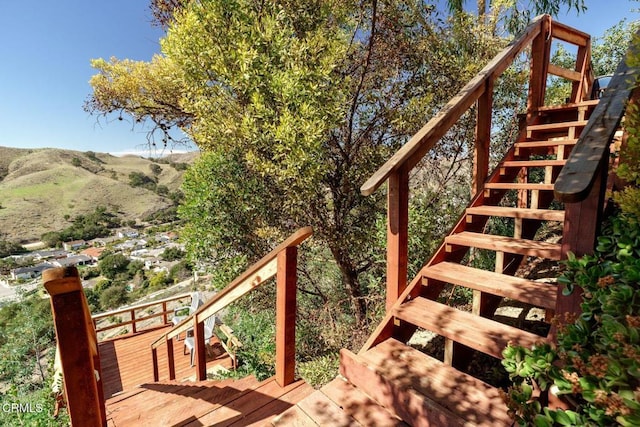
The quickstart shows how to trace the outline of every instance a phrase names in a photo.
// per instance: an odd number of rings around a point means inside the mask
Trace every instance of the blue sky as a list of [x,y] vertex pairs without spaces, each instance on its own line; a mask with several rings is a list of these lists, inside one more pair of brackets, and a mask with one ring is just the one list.
[[[0,146],[27,148],[53,147],[79,150],[118,153],[141,151],[143,155],[160,155],[144,149],[147,143],[145,129],[135,128],[125,122],[100,120],[100,124],[83,110],[83,103],[92,91],[88,82],[94,72],[88,62],[93,58],[113,56],[138,60],[148,60],[159,51],[158,41],[162,34],[161,30],[151,25],[151,17],[147,0],[97,0],[23,1],[0,0]],[[589,9],[586,14],[577,17],[574,12],[560,15],[559,20],[589,33],[596,37],[623,18],[638,19],[638,14],[629,11],[640,6],[640,2],[631,0],[585,0]]]

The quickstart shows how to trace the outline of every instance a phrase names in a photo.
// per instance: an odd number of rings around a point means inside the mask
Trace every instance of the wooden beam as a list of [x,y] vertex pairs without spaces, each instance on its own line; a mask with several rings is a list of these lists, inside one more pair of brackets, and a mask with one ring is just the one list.
[[196,371],[196,381],[205,381],[207,377],[206,376],[206,347],[204,331],[204,322],[198,322],[196,317],[193,318],[194,342],[194,348]]
[[167,347],[166,345],[167,353],[168,368],[169,376],[169,380],[175,380],[176,376],[175,370],[174,351],[174,342],[172,338],[168,339],[167,340]]
[[[528,100],[528,106],[527,111],[531,114],[544,104],[545,91],[550,51],[550,39],[548,35],[551,30],[551,19],[546,14],[547,18],[541,22],[541,30],[532,41],[531,56],[530,78]],[[530,120],[532,117],[528,117]]]
[[297,266],[297,247],[290,247],[282,251],[278,256],[277,292],[276,301],[276,381],[282,388],[295,382],[295,337],[296,315]]
[[386,307],[388,311],[405,289],[407,285],[408,259],[408,203],[409,196],[408,173],[405,168],[401,168],[389,177],[388,188],[387,241],[387,284]]
[[586,33],[556,21],[554,21],[552,27],[551,25],[552,37],[554,38],[565,41],[578,46],[585,46],[590,39],[590,35]]
[[548,73],[571,81],[578,82],[581,80],[582,76],[580,72],[560,67],[554,64],[550,63],[548,66]]
[[489,163],[491,134],[493,99],[493,79],[488,79],[483,93],[478,100],[477,107],[477,116],[475,132],[474,157],[473,167],[472,198],[478,193],[482,191],[484,183],[489,173]]

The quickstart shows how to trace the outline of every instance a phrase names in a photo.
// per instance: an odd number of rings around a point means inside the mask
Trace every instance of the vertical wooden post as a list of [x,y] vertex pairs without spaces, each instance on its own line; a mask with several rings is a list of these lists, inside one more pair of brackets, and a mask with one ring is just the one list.
[[293,383],[295,378],[295,335],[296,313],[297,267],[297,247],[287,247],[277,255],[277,285],[276,308],[276,381],[282,387]]
[[[565,217],[562,242],[562,258],[566,259],[568,253],[572,252],[579,257],[593,252],[600,225],[608,172],[608,151],[606,151],[601,161],[589,194],[583,201],[576,203],[565,203]],[[565,296],[562,292],[565,286],[558,286],[556,307],[555,313],[559,315],[566,313],[581,313],[582,289],[576,287],[571,295]],[[557,332],[555,326],[549,333],[551,339],[555,341]]]
[[152,347],[152,354],[153,374],[153,381],[158,383],[159,379],[159,371],[158,360],[157,349],[158,348]]
[[194,323],[194,341],[195,349],[194,347],[196,371],[196,381],[202,381],[206,380],[206,345],[204,337],[204,322],[198,321],[197,315],[193,315]]
[[389,310],[407,286],[408,254],[408,202],[409,196],[408,171],[403,167],[389,176],[388,185],[387,262],[387,284],[386,309]]
[[167,303],[165,300],[162,304],[163,318],[163,324],[166,325],[168,324],[167,309]]
[[72,425],[85,426],[106,426],[106,414],[102,386],[99,356],[95,331],[82,288],[77,269],[73,267],[47,269],[43,274],[44,286],[51,296],[51,304],[54,324],[62,368],[67,406]]
[[529,115],[528,119],[532,119],[530,115],[536,111],[540,106],[544,105],[544,99],[545,95],[548,61],[550,53],[550,25],[550,16],[540,22],[541,27],[542,26],[540,34],[536,36],[532,43],[531,56],[531,67],[529,87],[528,106],[527,110]]
[[493,86],[493,78],[489,78],[486,82],[484,93],[480,97],[477,102],[477,118],[475,132],[474,158],[473,169],[472,198],[483,189],[483,185],[488,175],[492,118]]
[[169,380],[174,380],[175,378],[175,368],[174,351],[173,338],[169,338],[166,340],[167,350],[168,369],[169,375]]
[[135,313],[135,309],[131,309],[133,310],[130,310],[130,316],[132,328],[132,334],[134,334],[137,332],[136,323]]

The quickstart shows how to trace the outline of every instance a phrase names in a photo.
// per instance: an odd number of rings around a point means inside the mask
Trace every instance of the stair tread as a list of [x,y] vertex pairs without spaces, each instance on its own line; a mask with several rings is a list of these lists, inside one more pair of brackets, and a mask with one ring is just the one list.
[[538,209],[495,206],[484,205],[480,206],[467,208],[466,213],[470,215],[496,216],[505,217],[531,219],[554,221],[564,221],[564,210]]
[[595,99],[597,100],[593,100],[581,101],[576,103],[572,103],[557,105],[545,106],[541,106],[534,110],[534,113],[539,112],[549,112],[566,111],[579,108],[580,107],[588,107],[597,105],[600,99]]
[[405,427],[408,425],[380,405],[355,386],[339,376],[321,388],[320,391],[332,401],[341,407],[346,414],[358,422],[363,425],[373,425],[381,427],[391,426],[398,427]]
[[509,425],[512,421],[508,414],[507,408],[498,389],[480,380],[462,372],[436,359],[391,338],[386,340],[359,356],[381,375],[398,385],[399,388],[410,388],[427,397],[447,410],[473,424],[480,425]]
[[514,145],[517,148],[527,148],[550,147],[560,145],[574,145],[578,142],[576,138],[571,139],[565,138],[566,139],[550,140],[537,140],[516,142]]
[[501,167],[534,167],[557,166],[563,166],[566,164],[566,160],[549,159],[547,160],[523,160],[505,161],[500,164]]
[[485,189],[490,189],[513,190],[548,190],[552,191],[554,188],[554,184],[532,183],[521,183],[499,182],[492,182],[490,183],[485,183],[484,186]]
[[466,246],[518,254],[558,260],[561,258],[561,245],[559,244],[525,239],[519,239],[510,237],[464,231],[459,233],[450,235],[445,238],[445,243],[451,245]]
[[540,131],[560,129],[564,129],[572,127],[582,127],[586,125],[588,121],[586,120],[576,120],[574,121],[558,122],[530,125],[527,126],[527,131]]
[[544,337],[467,312],[462,311],[426,298],[419,297],[394,307],[393,314],[397,317],[414,325],[431,331],[469,347],[497,358],[502,358],[502,352],[509,342],[524,346],[531,346],[546,339]]
[[556,295],[557,290],[554,285],[533,281],[521,278],[474,268],[450,262],[442,262],[429,266],[424,270],[423,275],[427,278],[458,285],[523,302],[547,309],[555,309]]

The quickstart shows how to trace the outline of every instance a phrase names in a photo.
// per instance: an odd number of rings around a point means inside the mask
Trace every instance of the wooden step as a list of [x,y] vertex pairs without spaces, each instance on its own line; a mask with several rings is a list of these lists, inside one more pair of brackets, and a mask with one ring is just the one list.
[[566,139],[548,140],[541,140],[527,141],[517,142],[513,145],[517,148],[515,149],[530,148],[536,148],[553,147],[561,145],[575,145],[578,139],[572,139],[564,138]]
[[[514,155],[517,157],[522,155],[521,150],[527,150],[528,153],[533,154],[537,153],[542,154],[554,154],[558,155],[558,151],[561,147],[564,152],[568,151],[563,147],[570,147],[575,146],[577,142],[577,138],[563,138],[561,139],[555,138],[547,140],[537,140],[517,142],[514,145]],[[562,155],[566,158],[566,153]]]
[[485,205],[481,206],[467,208],[466,213],[469,216],[477,215],[480,216],[488,216],[503,217],[527,219],[531,219],[545,221],[564,221],[564,210],[537,209],[494,206],[489,206]]
[[459,310],[426,298],[419,297],[394,307],[393,312],[394,316],[411,324],[433,332],[481,352],[501,359],[503,351],[509,342],[528,347],[546,339],[541,336],[470,313]]
[[527,132],[544,131],[551,131],[562,130],[567,129],[573,127],[583,127],[587,124],[588,120],[574,120],[576,121],[560,122],[547,123],[541,124],[531,125],[527,126]]
[[446,246],[447,251],[452,251],[454,246],[472,247],[491,250],[550,259],[556,260],[560,260],[561,256],[561,245],[552,243],[494,235],[464,231],[459,233],[448,236],[445,239]]
[[597,99],[595,100],[591,100],[583,101],[576,103],[571,103],[558,105],[548,106],[542,106],[534,110],[534,114],[539,113],[549,113],[567,111],[572,110],[576,110],[581,107],[594,107],[598,104],[599,100]]
[[500,391],[478,379],[457,370],[392,338],[357,356],[348,350],[342,350],[340,371],[349,381],[383,406],[396,414],[408,424],[416,427],[437,426],[447,427],[454,426],[510,426],[513,421],[508,414],[506,405],[502,400]]
[[408,427],[400,418],[390,412],[342,377],[338,376],[332,381],[299,402],[296,406],[289,409],[273,419],[271,424],[275,426],[318,426],[345,426]]
[[559,166],[563,166],[566,164],[566,160],[560,160],[551,159],[547,160],[528,160],[506,161],[502,162],[498,167],[505,168],[534,167]]
[[545,283],[532,281],[525,279],[470,267],[450,262],[442,262],[426,268],[423,273],[424,278],[462,286],[484,292],[527,303],[539,307],[555,310],[557,288],[553,285]]
[[496,190],[530,190],[549,191],[553,191],[554,187],[554,184],[532,183],[513,183],[493,182],[485,183],[484,186],[485,191]]

